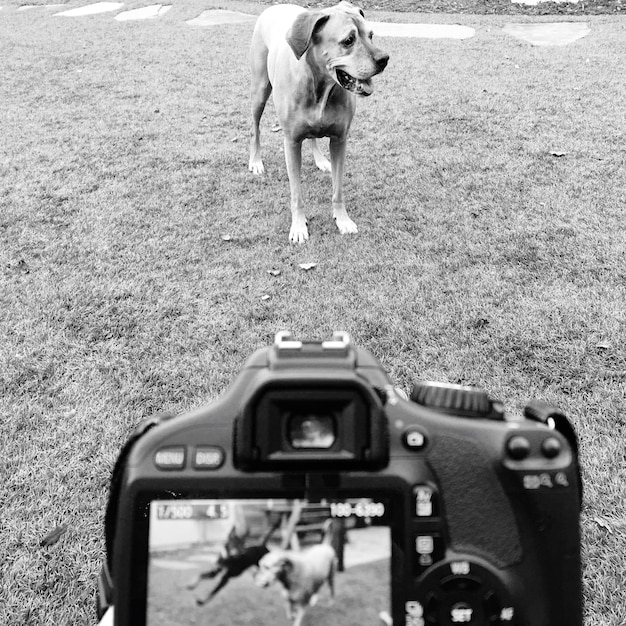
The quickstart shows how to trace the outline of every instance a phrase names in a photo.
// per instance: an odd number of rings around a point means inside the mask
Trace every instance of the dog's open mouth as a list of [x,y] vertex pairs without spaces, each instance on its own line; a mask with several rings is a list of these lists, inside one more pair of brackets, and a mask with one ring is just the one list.
[[364,80],[355,78],[343,70],[336,68],[335,71],[337,82],[345,89],[361,96],[369,96],[373,91],[371,79]]

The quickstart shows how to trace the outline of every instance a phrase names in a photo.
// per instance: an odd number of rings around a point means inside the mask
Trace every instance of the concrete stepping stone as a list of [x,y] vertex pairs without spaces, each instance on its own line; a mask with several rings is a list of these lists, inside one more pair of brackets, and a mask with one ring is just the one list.
[[193,26],[208,26],[228,24],[256,21],[257,16],[228,10],[216,9],[212,10],[207,10],[202,13],[196,18],[187,21],[186,23]]
[[161,17],[171,9],[173,5],[165,5],[158,4],[122,12],[116,15],[114,19],[118,21],[127,21],[145,19],[153,19]]
[[118,10],[124,6],[124,3],[114,2],[99,2],[54,14],[57,16],[62,16],[75,17],[99,14]]
[[[476,34],[473,28],[457,25],[431,24],[409,24],[374,22],[368,22],[377,36],[436,38],[446,38],[463,39],[472,37]],[[188,21],[187,24],[195,26],[208,26],[255,21],[258,16],[227,10],[215,9],[205,11],[196,18]]]
[[23,5],[17,8],[17,11],[22,11],[40,8],[51,9],[62,7],[67,5],[63,4],[49,4],[47,5]]
[[510,35],[537,46],[562,46],[570,44],[579,39],[583,38],[591,32],[588,23],[584,22],[559,22],[557,23],[509,23],[505,25],[503,30]]
[[417,24],[397,23],[375,22],[368,22],[374,32],[375,36],[392,37],[407,37],[437,39],[441,38],[462,39],[472,38],[475,34],[475,29],[465,26],[457,25],[435,24]]

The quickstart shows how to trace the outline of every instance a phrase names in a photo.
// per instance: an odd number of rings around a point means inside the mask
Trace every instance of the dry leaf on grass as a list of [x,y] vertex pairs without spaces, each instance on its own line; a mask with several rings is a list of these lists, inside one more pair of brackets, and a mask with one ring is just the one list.
[[45,536],[40,542],[40,547],[47,547],[53,545],[58,542],[61,537],[67,530],[68,526],[65,524],[59,526]]
[[597,525],[605,529],[610,533],[613,534],[613,529],[610,523],[607,521],[599,517],[594,517],[593,520]]

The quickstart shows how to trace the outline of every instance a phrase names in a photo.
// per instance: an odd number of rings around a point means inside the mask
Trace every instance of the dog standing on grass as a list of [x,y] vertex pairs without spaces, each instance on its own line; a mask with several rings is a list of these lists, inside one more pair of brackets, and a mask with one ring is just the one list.
[[273,550],[261,558],[259,562],[259,568],[255,576],[255,583],[261,587],[266,587],[277,581],[283,587],[283,593],[287,600],[287,616],[293,620],[293,626],[300,626],[307,608],[316,604],[319,590],[326,582],[330,588],[331,598],[334,598],[334,577],[336,569],[336,555],[327,538],[322,543],[312,546],[301,551],[285,550]]
[[[343,176],[347,137],[356,106],[356,96],[369,96],[373,90],[371,78],[384,70],[390,57],[372,43],[373,34],[364,19],[363,11],[349,2],[344,1],[329,9],[308,11],[296,5],[280,4],[266,9],[257,20],[252,39],[250,54],[252,77],[251,91],[253,120],[249,170],[257,175],[264,173],[260,150],[259,123],[268,98],[272,90],[276,112],[284,134],[285,156],[290,186],[292,221],[289,236],[290,242],[303,243],[309,237],[301,190],[301,148],[304,138],[313,139],[313,154],[317,168],[331,172],[333,193],[332,198],[333,216],[341,234],[356,233],[358,228],[346,212],[343,196]],[[322,154],[315,140],[322,137],[330,137],[330,163]]]

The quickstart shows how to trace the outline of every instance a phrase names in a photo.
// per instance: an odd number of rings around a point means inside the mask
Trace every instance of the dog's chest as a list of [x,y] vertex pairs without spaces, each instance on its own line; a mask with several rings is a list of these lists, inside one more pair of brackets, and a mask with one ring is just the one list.
[[340,89],[337,94],[331,92],[327,99],[317,99],[312,97],[299,103],[300,115],[290,116],[294,122],[291,134],[294,139],[330,137],[343,137],[347,134],[354,114],[355,104],[352,96]]

